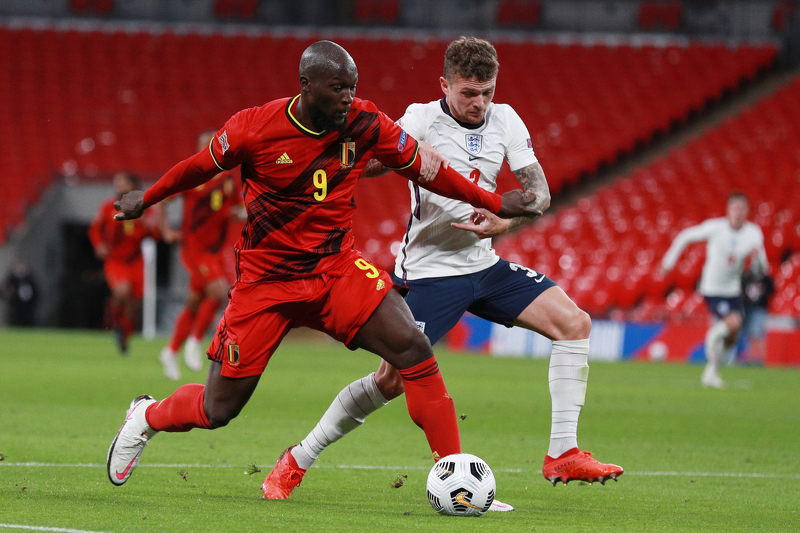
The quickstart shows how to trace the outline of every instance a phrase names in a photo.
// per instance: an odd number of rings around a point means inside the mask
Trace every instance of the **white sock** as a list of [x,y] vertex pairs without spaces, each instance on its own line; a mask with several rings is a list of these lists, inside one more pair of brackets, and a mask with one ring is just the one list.
[[584,404],[587,386],[589,368],[588,364],[589,338],[580,340],[554,341],[549,366],[549,386],[552,404],[552,418],[550,442],[548,455],[553,458],[557,458],[569,449],[577,447],[577,426],[581,409]]
[[729,366],[733,365],[736,361],[738,344],[739,343],[735,342],[731,344],[726,344],[723,349],[723,360],[725,365]]
[[707,361],[707,365],[715,369],[723,352],[725,339],[730,333],[730,329],[724,320],[718,320],[707,332],[705,340],[705,352]]
[[366,416],[388,403],[380,392],[375,381],[375,374],[373,373],[350,384],[339,393],[316,426],[300,444],[292,449],[292,454],[300,468],[308,470],[325,448],[364,423]]

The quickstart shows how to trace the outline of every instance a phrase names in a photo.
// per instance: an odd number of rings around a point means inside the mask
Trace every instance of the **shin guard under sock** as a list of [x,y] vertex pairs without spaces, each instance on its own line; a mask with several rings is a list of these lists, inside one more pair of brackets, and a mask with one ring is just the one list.
[[203,404],[205,386],[198,384],[187,384],[179,388],[170,396],[150,406],[145,413],[146,420],[151,429],[158,431],[173,432],[184,432],[196,428],[211,429],[211,425],[206,416]]
[[434,356],[427,360],[409,368],[399,371],[403,381],[409,414],[414,422],[424,431],[432,452],[440,457],[461,452],[460,438],[454,402],[448,393],[446,388],[436,360]]

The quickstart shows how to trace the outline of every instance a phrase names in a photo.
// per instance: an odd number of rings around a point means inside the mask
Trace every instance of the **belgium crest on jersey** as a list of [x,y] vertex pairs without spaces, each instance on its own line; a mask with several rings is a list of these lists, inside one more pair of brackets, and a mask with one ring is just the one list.
[[348,136],[340,145],[340,163],[342,168],[352,168],[355,162],[355,142],[352,142]]
[[465,139],[468,152],[474,155],[478,155],[482,149],[482,135],[478,134],[466,134]]

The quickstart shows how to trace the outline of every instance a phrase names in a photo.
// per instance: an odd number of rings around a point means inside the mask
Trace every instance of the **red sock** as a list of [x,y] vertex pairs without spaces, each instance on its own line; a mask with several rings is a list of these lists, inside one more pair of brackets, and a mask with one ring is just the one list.
[[440,457],[461,452],[460,438],[454,402],[447,391],[436,360],[435,356],[410,368],[399,371],[404,383],[406,399],[409,413],[413,421],[424,431],[432,452]]
[[208,328],[215,316],[221,302],[213,298],[205,298],[199,307],[193,324],[192,333],[195,338],[199,339],[203,339]]
[[111,302],[109,306],[109,311],[111,322],[111,327],[115,328],[121,325],[121,319],[123,315],[123,309],[122,305]]
[[206,416],[203,405],[204,391],[204,385],[198,384],[187,384],[179,388],[170,396],[161,401],[151,405],[144,414],[150,428],[157,431],[174,432],[185,432],[195,428],[212,429]]
[[134,324],[132,319],[126,313],[121,313],[119,319],[119,324],[122,330],[123,338],[128,339],[133,332],[134,328]]
[[184,307],[177,320],[175,326],[169,345],[169,347],[173,352],[177,352],[188,337],[197,313],[196,311],[192,311],[188,308]]

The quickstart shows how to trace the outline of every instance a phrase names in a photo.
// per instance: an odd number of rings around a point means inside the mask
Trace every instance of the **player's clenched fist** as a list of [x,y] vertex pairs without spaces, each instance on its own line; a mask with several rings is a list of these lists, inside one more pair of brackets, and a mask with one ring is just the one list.
[[126,220],[136,219],[141,217],[147,207],[143,200],[144,191],[135,190],[128,193],[124,194],[120,200],[114,202],[114,208],[120,212],[115,215],[114,219],[119,221]]
[[534,206],[536,197],[533,193],[529,195],[519,188],[505,193],[501,197],[501,207],[497,214],[500,218],[511,218],[521,216],[541,216],[543,212]]

